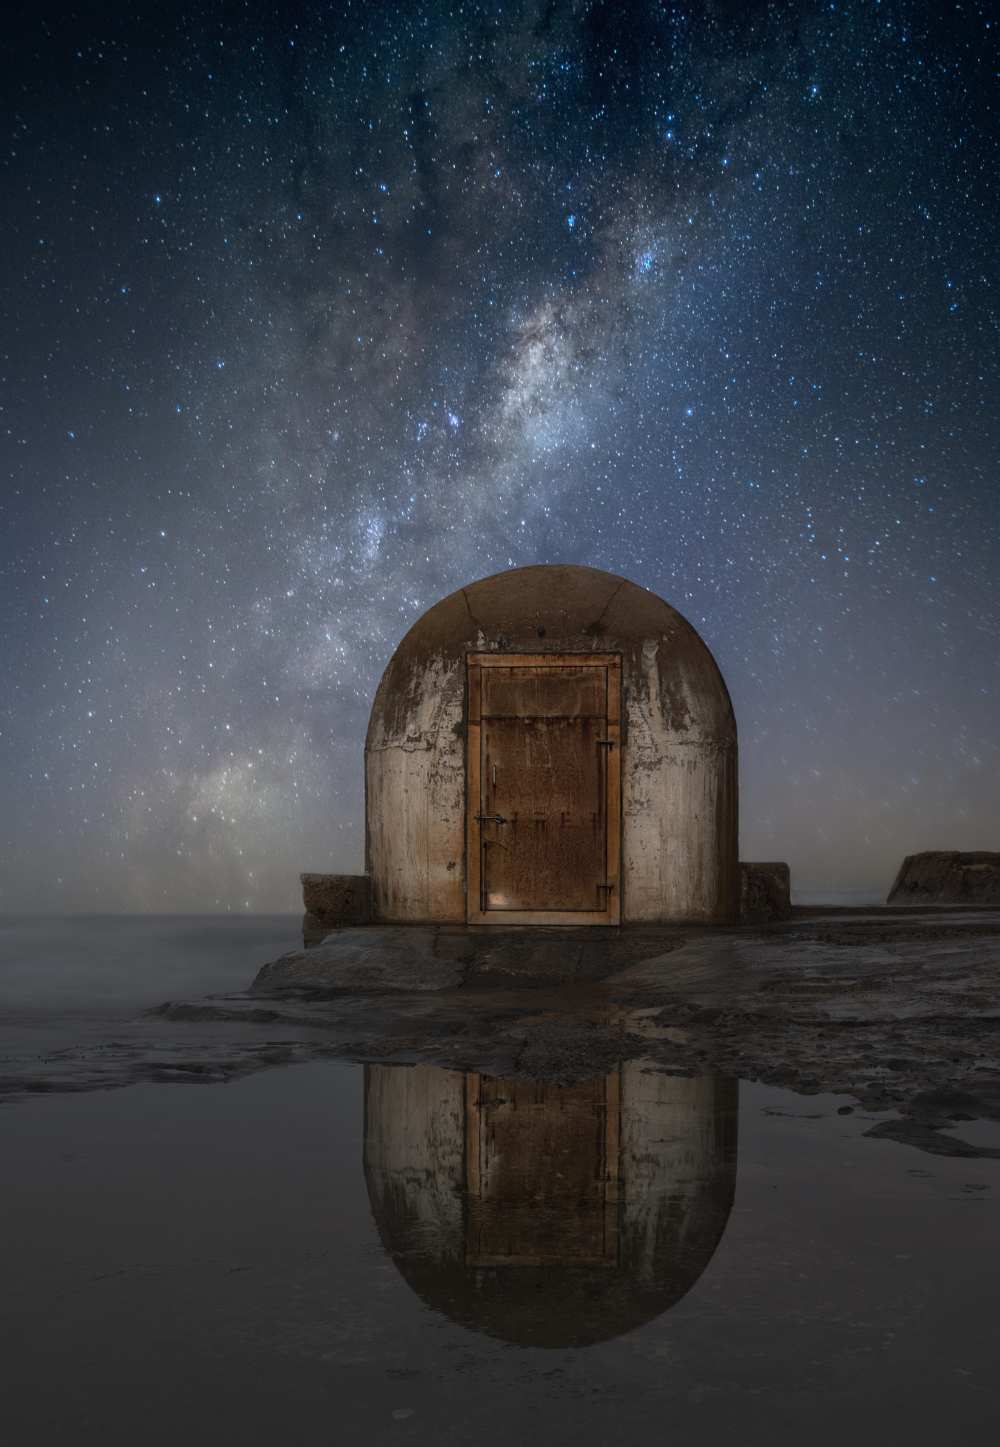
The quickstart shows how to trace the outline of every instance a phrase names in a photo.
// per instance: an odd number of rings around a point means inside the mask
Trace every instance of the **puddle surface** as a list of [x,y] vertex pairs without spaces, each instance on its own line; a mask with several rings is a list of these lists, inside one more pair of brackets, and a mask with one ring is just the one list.
[[[967,1441],[1000,1424],[996,1376],[1000,1160],[927,1156],[909,1145],[864,1136],[874,1118],[839,1096],[797,1094],[716,1075],[682,1076],[635,1059],[566,1086],[435,1067],[312,1061],[212,1085],[154,1084],[27,1098],[0,1108],[0,1142],[6,1186],[0,1198],[4,1441],[18,1447],[59,1440],[102,1444],[192,1441],[464,1444],[645,1442],[654,1439],[790,1443]],[[68,1024],[18,976],[30,1029],[67,1030]],[[100,1012],[86,1012],[87,979],[77,971],[79,1018],[98,1030]],[[164,994],[148,963],[139,993]]]
[[426,1067],[357,1067],[315,1062],[212,1087],[153,1086],[29,1101],[0,1115],[7,1188],[2,1200],[7,1441],[171,1442],[224,1424],[227,1440],[372,1442],[640,1442],[661,1424],[707,1439],[836,1442],[847,1432],[920,1442],[955,1440],[1000,1421],[995,1380],[998,1163],[927,1159],[906,1146],[863,1139],[864,1117],[837,1115],[839,1099],[646,1072],[640,1066],[572,1088],[501,1082]]

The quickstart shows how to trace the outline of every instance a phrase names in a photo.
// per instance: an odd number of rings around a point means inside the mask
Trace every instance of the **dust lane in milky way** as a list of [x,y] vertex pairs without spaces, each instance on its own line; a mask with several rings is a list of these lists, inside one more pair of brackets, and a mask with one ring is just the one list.
[[457,585],[516,564],[577,561],[628,575],[680,608],[711,645],[732,691],[741,733],[743,857],[787,857],[800,888],[885,888],[905,851],[997,847],[1000,659],[996,252],[996,34],[989,6],[903,3],[672,6],[529,0],[529,4],[119,7],[71,18],[43,4],[20,21],[7,58],[0,590],[5,684],[0,701],[0,909],[296,909],[298,870],[360,867],[362,733],[380,671],[413,618]]

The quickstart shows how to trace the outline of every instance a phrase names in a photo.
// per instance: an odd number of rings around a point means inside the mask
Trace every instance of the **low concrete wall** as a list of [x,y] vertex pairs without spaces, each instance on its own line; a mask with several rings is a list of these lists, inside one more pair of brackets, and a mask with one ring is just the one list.
[[788,864],[783,862],[740,862],[741,903],[741,921],[750,923],[784,919],[791,917],[790,884],[790,872]]
[[306,947],[318,943],[334,929],[371,923],[371,898],[370,881],[368,875],[344,875],[313,873],[303,873],[300,878],[302,884],[305,913],[303,920],[303,938]]
[[[305,913],[303,921],[304,946],[308,948],[319,943],[335,930],[374,923],[370,883],[368,875],[342,875],[307,873],[301,875]],[[740,862],[741,922],[755,923],[784,919],[791,916],[789,865],[783,862]],[[549,935],[545,926],[539,926],[535,937]]]
[[1000,905],[1000,852],[986,852],[930,851],[906,856],[887,898],[887,904],[967,904]]

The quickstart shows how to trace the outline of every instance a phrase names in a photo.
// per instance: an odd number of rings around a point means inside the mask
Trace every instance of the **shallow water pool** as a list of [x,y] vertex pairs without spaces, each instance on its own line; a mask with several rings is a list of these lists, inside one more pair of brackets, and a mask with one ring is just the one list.
[[[996,1371],[1000,1161],[948,1159],[863,1134],[873,1120],[840,1096],[796,1094],[714,1075],[673,1075],[641,1060],[560,1085],[435,1067],[314,1061],[215,1084],[144,1084],[92,1090],[100,1032],[120,1035],[136,1006],[169,995],[168,976],[188,990],[238,988],[262,959],[288,945],[289,920],[231,928],[165,922],[158,942],[133,969],[142,931],[74,933],[46,963],[43,930],[7,936],[7,1034],[17,1048],[67,1050],[66,1070],[48,1063],[48,1092],[0,1106],[3,1440],[12,1447],[49,1443],[493,1443],[788,1442],[969,1442],[1000,1424]],[[85,1079],[71,1057],[80,1031],[90,1035]]]

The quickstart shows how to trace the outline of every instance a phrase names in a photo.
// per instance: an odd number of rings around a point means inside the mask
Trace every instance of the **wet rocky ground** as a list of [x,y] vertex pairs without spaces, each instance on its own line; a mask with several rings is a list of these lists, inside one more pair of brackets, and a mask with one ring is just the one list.
[[716,1072],[808,1093],[834,1091],[880,1117],[870,1130],[942,1155],[1000,1156],[1000,1136],[979,1125],[965,1140],[955,1127],[974,1120],[1000,1123],[1000,909],[798,910],[790,921],[759,928],[639,928],[616,931],[478,931],[459,928],[365,928],[342,931],[318,948],[293,953],[262,969],[245,992],[171,1001],[108,1026],[90,1019],[74,1035],[38,1033],[0,1063],[0,1098],[155,1081],[223,1081],[264,1067],[330,1056],[361,1062],[428,1063],[498,1075],[557,1081],[579,1080],[640,1056],[672,1071]]
[[[486,1447],[537,1436],[552,1444],[647,1440],[650,1422],[669,1421],[685,1440],[776,1442],[974,1442],[997,1433],[994,1351],[997,1163],[1000,1152],[998,912],[805,911],[772,928],[516,934],[439,930],[343,933],[323,951],[295,952],[257,972],[295,939],[294,919],[41,921],[0,934],[0,1147],[13,1188],[0,1194],[5,1290],[0,1336],[8,1378],[3,1440],[177,1443],[194,1421],[223,1420],[246,1447],[284,1439],[291,1403],[298,1428],[361,1443],[472,1441]],[[504,1154],[504,1109],[520,1106],[531,1150]],[[503,1261],[491,1254],[491,1223],[502,1223]],[[595,1170],[594,1152],[614,1152],[616,1171]]]

